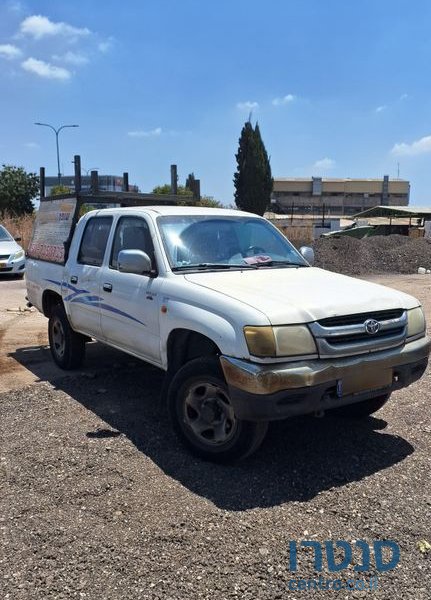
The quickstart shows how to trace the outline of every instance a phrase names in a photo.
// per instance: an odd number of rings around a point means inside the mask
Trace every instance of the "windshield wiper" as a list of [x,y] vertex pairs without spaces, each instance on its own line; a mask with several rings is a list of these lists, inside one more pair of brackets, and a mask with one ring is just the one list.
[[247,269],[251,268],[253,269],[257,268],[257,265],[239,264],[215,263],[201,263],[197,264],[177,266],[172,268],[172,271],[193,270],[219,269],[227,269],[225,270],[234,269]]
[[273,260],[265,262],[259,263],[258,263],[254,266],[261,267],[265,267],[270,266],[268,267],[277,266],[298,267],[307,267],[308,265],[304,263],[294,262],[293,262],[286,260]]

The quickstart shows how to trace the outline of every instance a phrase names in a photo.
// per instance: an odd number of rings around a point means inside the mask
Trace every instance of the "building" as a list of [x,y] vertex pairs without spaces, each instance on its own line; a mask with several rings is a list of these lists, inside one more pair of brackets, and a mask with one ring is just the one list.
[[380,179],[323,178],[319,177],[303,178],[274,178],[274,183],[271,203],[273,212],[290,214],[329,215],[335,215],[339,216],[355,214],[378,205],[389,206],[407,206],[409,202],[410,186],[409,181],[398,179],[390,180],[387,175]]
[[[123,191],[123,176],[105,175],[99,175],[99,191],[119,192]],[[52,188],[59,185],[57,176],[46,176],[45,181],[45,196],[50,196]],[[69,188],[71,192],[74,192],[74,176],[61,176],[61,185]],[[90,190],[91,184],[91,176],[81,176],[81,187],[82,191]],[[133,185],[129,185],[129,191],[134,192],[138,192],[139,190],[138,186]]]

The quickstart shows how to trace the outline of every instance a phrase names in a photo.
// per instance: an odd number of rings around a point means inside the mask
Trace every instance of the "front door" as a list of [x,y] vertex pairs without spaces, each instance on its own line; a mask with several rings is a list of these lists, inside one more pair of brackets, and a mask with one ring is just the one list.
[[118,220],[110,251],[109,261],[106,261],[100,275],[100,296],[104,299],[100,302],[102,335],[107,342],[127,351],[128,350],[152,362],[160,363],[159,300],[161,281],[158,277],[119,272],[117,267],[118,255],[121,250],[142,250],[149,255],[155,268],[154,250],[149,225],[145,218],[136,216],[124,216]]

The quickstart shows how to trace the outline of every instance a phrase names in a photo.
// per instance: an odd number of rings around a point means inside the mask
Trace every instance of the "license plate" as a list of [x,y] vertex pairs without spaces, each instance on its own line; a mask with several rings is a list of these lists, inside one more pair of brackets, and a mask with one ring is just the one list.
[[386,387],[391,385],[392,381],[392,369],[383,369],[379,370],[362,368],[359,374],[353,377],[343,379],[343,395],[346,395],[375,390]]
[[7,264],[7,262],[4,262],[0,261],[0,269],[2,268],[6,268]]

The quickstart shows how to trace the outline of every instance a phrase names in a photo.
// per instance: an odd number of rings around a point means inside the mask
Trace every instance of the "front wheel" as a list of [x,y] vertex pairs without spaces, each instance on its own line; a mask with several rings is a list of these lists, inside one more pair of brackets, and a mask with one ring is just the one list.
[[386,394],[380,396],[356,403],[329,410],[328,413],[332,415],[357,419],[367,417],[381,409],[387,402],[389,400],[390,394]]
[[171,381],[168,392],[168,406],[173,426],[181,440],[193,453],[206,460],[223,463],[232,462],[247,457],[257,450],[264,438],[268,427],[266,422],[252,422],[238,419],[235,414],[229,396],[229,391],[220,366],[218,357],[204,357],[189,361],[178,371]]
[[52,309],[48,324],[48,333],[50,348],[53,359],[58,366],[65,370],[69,370],[77,368],[81,365],[85,356],[85,337],[73,331],[70,325],[65,311],[63,306],[59,304]]

